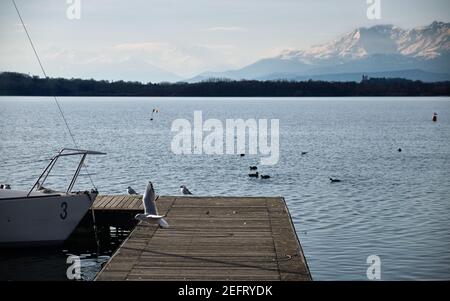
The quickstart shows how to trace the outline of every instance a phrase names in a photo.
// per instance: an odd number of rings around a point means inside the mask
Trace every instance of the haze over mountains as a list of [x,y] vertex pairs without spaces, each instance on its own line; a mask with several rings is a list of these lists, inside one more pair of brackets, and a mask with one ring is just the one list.
[[434,22],[427,26],[410,29],[405,29],[392,25],[378,25],[368,28],[362,27],[345,34],[330,42],[303,50],[285,50],[276,56],[259,60],[254,63],[240,69],[221,72],[205,72],[187,81],[196,82],[213,78],[271,80],[300,80],[359,81],[363,74],[373,77],[392,77],[426,81],[424,82],[450,80],[450,23]]
[[[405,29],[392,25],[378,25],[370,27],[361,27],[342,35],[331,41],[305,49],[285,49],[274,56],[261,59],[254,57],[255,62],[238,69],[219,72],[204,72],[190,78],[192,70],[204,70],[205,66],[217,68],[211,61],[221,59],[217,52],[202,49],[195,50],[191,60],[192,65],[186,62],[186,58],[190,57],[192,49],[183,52],[173,45],[161,43],[128,43],[117,45],[104,52],[51,51],[45,55],[45,63],[53,77],[76,78],[117,81],[119,80],[144,82],[199,82],[212,79],[249,80],[282,80],[305,81],[309,80],[336,81],[360,81],[363,74],[373,78],[401,78],[426,82],[450,81],[450,23],[436,21],[428,25],[410,29]],[[10,70],[19,71],[12,62],[0,71]],[[180,77],[176,70],[191,70]],[[267,48],[275,47],[268,36],[267,41]],[[202,66],[195,69],[190,69],[197,64]]]

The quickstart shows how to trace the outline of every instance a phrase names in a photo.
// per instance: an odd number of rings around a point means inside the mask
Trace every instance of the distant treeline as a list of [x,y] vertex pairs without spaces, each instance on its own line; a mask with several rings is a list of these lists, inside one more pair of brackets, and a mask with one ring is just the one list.
[[366,79],[359,82],[291,81],[267,81],[245,80],[235,81],[223,79],[214,79],[197,83],[178,82],[174,83],[148,83],[117,81],[93,80],[54,78],[48,79],[11,72],[2,72],[0,76],[0,95],[37,96],[165,96],[215,96],[219,97],[248,96],[273,96],[284,97],[307,96],[433,96],[450,96],[450,82],[427,83],[402,79],[394,79],[376,78]]

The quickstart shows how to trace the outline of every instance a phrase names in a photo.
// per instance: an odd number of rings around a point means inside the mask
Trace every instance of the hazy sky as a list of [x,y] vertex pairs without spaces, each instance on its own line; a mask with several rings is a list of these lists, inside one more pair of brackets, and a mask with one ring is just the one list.
[[[271,56],[286,48],[304,48],[333,39],[339,35],[361,26],[370,26],[378,24],[393,24],[408,28],[426,25],[435,20],[448,22],[450,18],[450,0],[381,0],[381,20],[370,20],[366,18],[367,0],[167,0],[81,0],[81,19],[71,21],[66,14],[68,0],[16,0],[49,76],[78,77],[89,77],[131,80],[146,78],[150,80],[165,79],[171,75],[164,75],[163,70],[185,77],[190,77],[204,71],[219,71],[242,67],[264,57]],[[11,1],[0,0],[0,70],[16,71],[34,74],[41,74]]]

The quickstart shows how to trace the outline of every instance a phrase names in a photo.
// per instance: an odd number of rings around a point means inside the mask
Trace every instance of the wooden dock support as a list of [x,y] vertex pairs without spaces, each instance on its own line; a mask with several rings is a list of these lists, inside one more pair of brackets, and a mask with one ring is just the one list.
[[[295,280],[311,280],[311,276],[284,199],[279,197],[270,198],[264,197],[181,197],[161,196],[157,202],[159,213],[167,215],[166,219],[171,227],[167,229],[160,229],[157,225],[140,222],[99,273],[95,280]],[[93,205],[96,211],[142,211],[141,196],[99,196]]]

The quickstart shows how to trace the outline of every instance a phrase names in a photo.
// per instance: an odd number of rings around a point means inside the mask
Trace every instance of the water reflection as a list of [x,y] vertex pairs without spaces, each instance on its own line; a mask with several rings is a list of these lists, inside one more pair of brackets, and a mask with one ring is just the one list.
[[72,255],[79,256],[81,265],[81,280],[88,281],[94,279],[96,275],[123,241],[128,237],[135,225],[135,222],[127,216],[122,218],[122,221],[118,225],[114,226],[105,223],[105,219],[99,216],[100,222],[97,233],[99,244],[96,241],[89,213],[78,226],[74,232],[63,245],[51,247],[14,248],[0,249],[0,281],[68,281],[66,272],[71,263],[67,263],[67,258]]

